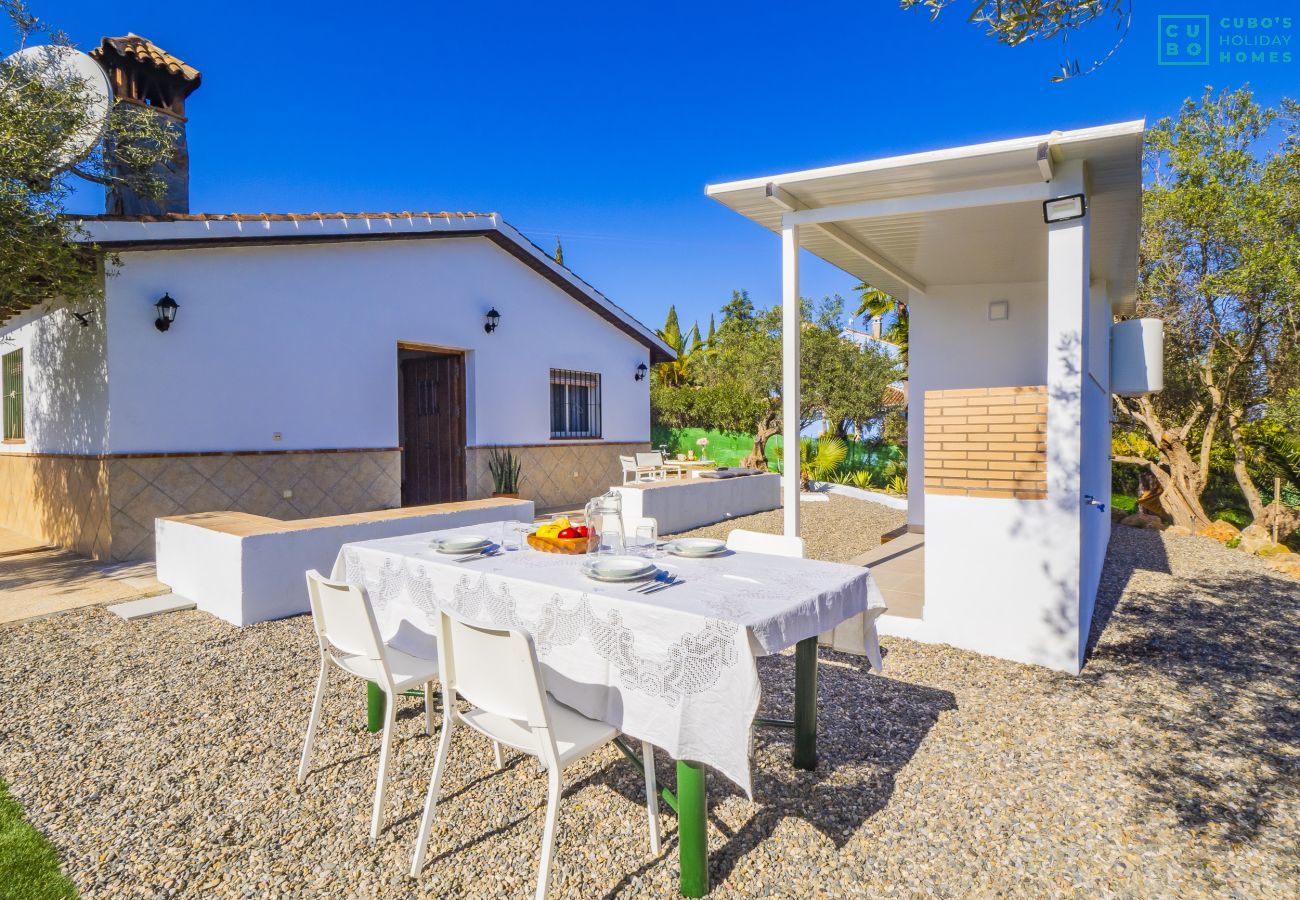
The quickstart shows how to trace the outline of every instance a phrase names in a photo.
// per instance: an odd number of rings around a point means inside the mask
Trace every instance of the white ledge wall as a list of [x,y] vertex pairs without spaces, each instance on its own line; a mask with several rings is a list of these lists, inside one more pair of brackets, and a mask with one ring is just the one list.
[[423,514],[370,520],[360,517],[335,517],[298,523],[296,527],[248,535],[225,532],[187,521],[161,518],[156,521],[158,578],[175,593],[197,603],[197,607],[239,627],[310,611],[303,574],[312,568],[329,575],[342,544],[506,520],[532,522],[535,508],[530,501],[519,500],[511,502],[500,501],[473,508],[440,509],[426,506]]

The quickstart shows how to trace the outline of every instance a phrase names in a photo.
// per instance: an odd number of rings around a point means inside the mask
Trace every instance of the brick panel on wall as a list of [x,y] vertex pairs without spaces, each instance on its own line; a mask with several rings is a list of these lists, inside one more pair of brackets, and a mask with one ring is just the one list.
[[924,484],[926,493],[962,496],[1046,500],[1046,386],[1026,386],[926,391],[924,401]]

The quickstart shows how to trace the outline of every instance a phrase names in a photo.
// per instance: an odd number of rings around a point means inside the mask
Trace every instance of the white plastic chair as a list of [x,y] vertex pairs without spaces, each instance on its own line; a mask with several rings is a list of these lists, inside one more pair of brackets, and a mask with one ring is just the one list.
[[[727,549],[735,551],[760,553],[802,559],[805,555],[805,546],[802,537],[757,532],[740,529],[736,529],[729,532],[726,543]],[[753,726],[751,725],[749,741],[749,752],[752,758],[754,751],[754,741]]]
[[635,461],[637,466],[644,469],[648,469],[654,472],[654,478],[661,479],[671,476],[681,476],[685,468],[672,462],[666,460],[663,453],[659,451],[639,452],[635,454]]
[[728,549],[735,551],[761,553],[802,559],[805,555],[805,546],[802,537],[756,532],[736,528],[728,534],[726,545]]
[[[440,609],[438,625],[443,701],[442,733],[411,866],[411,877],[417,877],[424,861],[428,838],[455,725],[463,724],[498,742],[537,757],[548,774],[548,799],[536,893],[538,900],[547,896],[562,787],[562,770],[620,735],[615,727],[586,717],[553,699],[546,691],[532,640],[522,631],[471,624]],[[659,853],[659,825],[653,748],[643,741],[642,756],[645,774],[651,852]],[[468,712],[460,713],[456,699],[457,693],[473,706]]]
[[633,456],[619,456],[623,478],[623,484],[652,480],[656,477],[656,469],[651,466],[639,466]]
[[300,784],[306,780],[312,747],[327,685],[328,672],[331,664],[353,676],[375,683],[386,695],[385,720],[373,808],[370,838],[373,843],[381,827],[387,773],[395,722],[396,699],[405,690],[423,686],[425,693],[425,732],[431,735],[433,726],[433,694],[431,682],[438,677],[438,661],[409,655],[388,646],[382,639],[366,592],[358,586],[326,579],[314,569],[306,573],[312,617],[320,646],[321,668],[297,778]]

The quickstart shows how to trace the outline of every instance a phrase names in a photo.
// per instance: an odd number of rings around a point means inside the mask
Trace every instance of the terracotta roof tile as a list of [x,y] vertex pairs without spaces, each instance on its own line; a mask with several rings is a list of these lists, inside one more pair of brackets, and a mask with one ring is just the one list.
[[146,38],[129,32],[126,36],[102,38],[100,47],[90,52],[91,57],[101,60],[109,47],[121,56],[134,58],[142,62],[147,62],[164,69],[173,74],[178,74],[189,81],[198,82],[201,77],[199,71],[158,47]]
[[391,212],[234,213],[227,214],[195,213],[191,214],[171,213],[157,215],[139,216],[90,215],[72,217],[91,221],[189,222],[220,221],[246,222],[342,220],[443,219],[491,217],[497,213],[483,212],[404,212]]

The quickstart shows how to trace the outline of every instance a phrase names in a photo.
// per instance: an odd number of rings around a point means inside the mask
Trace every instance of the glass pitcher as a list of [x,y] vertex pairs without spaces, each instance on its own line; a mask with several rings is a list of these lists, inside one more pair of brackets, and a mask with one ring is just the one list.
[[595,497],[588,501],[584,510],[584,520],[594,540],[591,552],[599,554],[623,554],[625,546],[625,537],[622,518],[622,495],[614,489],[605,494]]

